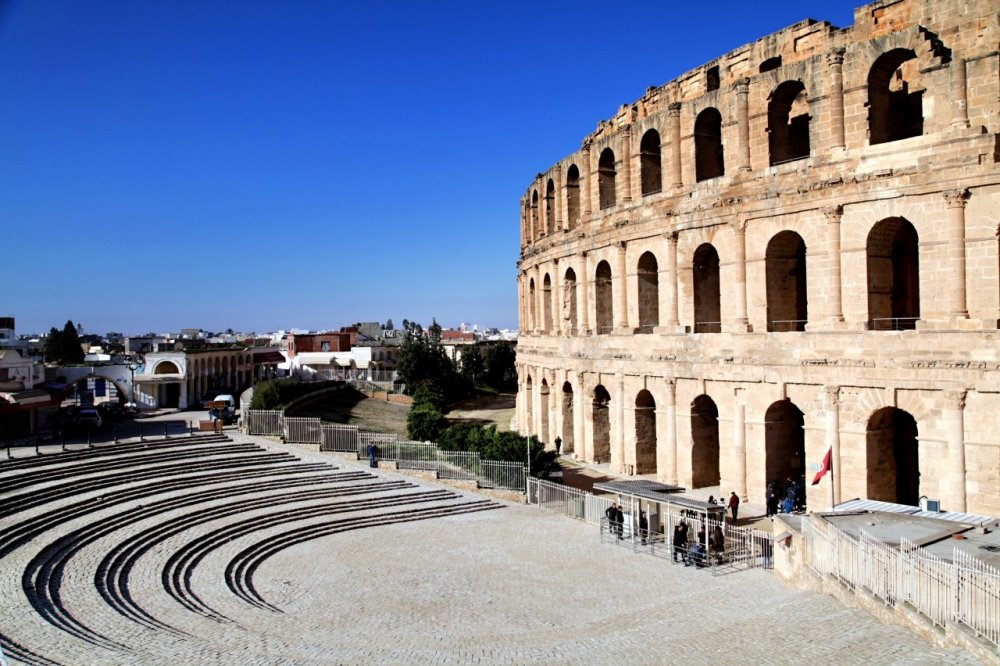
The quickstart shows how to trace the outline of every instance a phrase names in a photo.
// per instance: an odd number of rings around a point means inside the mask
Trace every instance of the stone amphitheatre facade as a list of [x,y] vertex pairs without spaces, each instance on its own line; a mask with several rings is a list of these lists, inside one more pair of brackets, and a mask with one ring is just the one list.
[[626,475],[648,475],[690,488],[715,486],[761,503],[768,480],[812,476],[830,449],[836,474],[807,489],[810,510],[857,497],[916,505],[921,496],[939,499],[946,510],[1000,515],[1000,89],[1000,24],[995,0],[944,1],[888,0],[857,8],[850,28],[809,19],[742,47],[643,95],[583,139],[582,147],[533,179],[521,202],[519,387],[516,419],[521,430],[551,444],[559,434],[566,452]]

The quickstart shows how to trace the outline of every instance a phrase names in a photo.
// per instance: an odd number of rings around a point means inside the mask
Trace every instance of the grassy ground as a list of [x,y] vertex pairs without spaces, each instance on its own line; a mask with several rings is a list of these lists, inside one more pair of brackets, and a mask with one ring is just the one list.
[[447,416],[450,423],[465,422],[473,422],[485,425],[496,424],[499,431],[508,431],[515,411],[515,394],[489,394],[472,398],[453,405],[451,410]]

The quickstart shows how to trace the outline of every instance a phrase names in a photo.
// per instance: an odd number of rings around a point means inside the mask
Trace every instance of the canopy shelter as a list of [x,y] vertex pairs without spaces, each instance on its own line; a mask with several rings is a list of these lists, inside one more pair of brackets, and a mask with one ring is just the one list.
[[628,508],[626,514],[630,520],[637,520],[639,510],[648,511],[650,528],[662,517],[671,516],[688,516],[703,524],[708,520],[725,523],[726,513],[725,506],[707,502],[681,495],[686,489],[682,487],[644,479],[595,482],[593,486],[594,490],[618,495],[622,505]]

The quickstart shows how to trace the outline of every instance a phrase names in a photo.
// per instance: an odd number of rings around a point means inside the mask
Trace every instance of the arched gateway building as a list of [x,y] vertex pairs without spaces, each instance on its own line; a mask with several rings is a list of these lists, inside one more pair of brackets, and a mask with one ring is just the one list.
[[[809,477],[832,449],[836,501],[860,497],[915,505],[922,495],[941,500],[943,509],[1000,515],[1000,165],[1000,24],[995,0],[897,0],[862,6],[848,29],[809,19],[737,49],[660,87],[651,88],[584,139],[581,149],[537,176],[521,200],[519,385],[517,419],[520,429],[550,443],[561,435],[564,450],[588,461],[610,462],[613,472],[648,475],[691,488],[717,486],[762,503],[768,480]],[[829,506],[829,476],[807,491],[810,509]]]

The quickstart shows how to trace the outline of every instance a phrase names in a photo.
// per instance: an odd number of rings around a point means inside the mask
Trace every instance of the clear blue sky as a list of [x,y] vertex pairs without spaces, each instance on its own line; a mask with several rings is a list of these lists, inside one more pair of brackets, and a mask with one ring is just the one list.
[[849,27],[858,0],[616,3],[551,0],[543,2],[354,2],[290,0],[0,0],[0,251],[3,257],[0,315],[15,315],[19,332],[43,331],[73,318],[91,332],[175,331],[183,327],[248,330],[332,327],[358,320],[414,320],[516,327],[516,265],[519,248],[518,199],[535,174],[578,148],[584,136],[646,90],[766,34],[809,17]]

